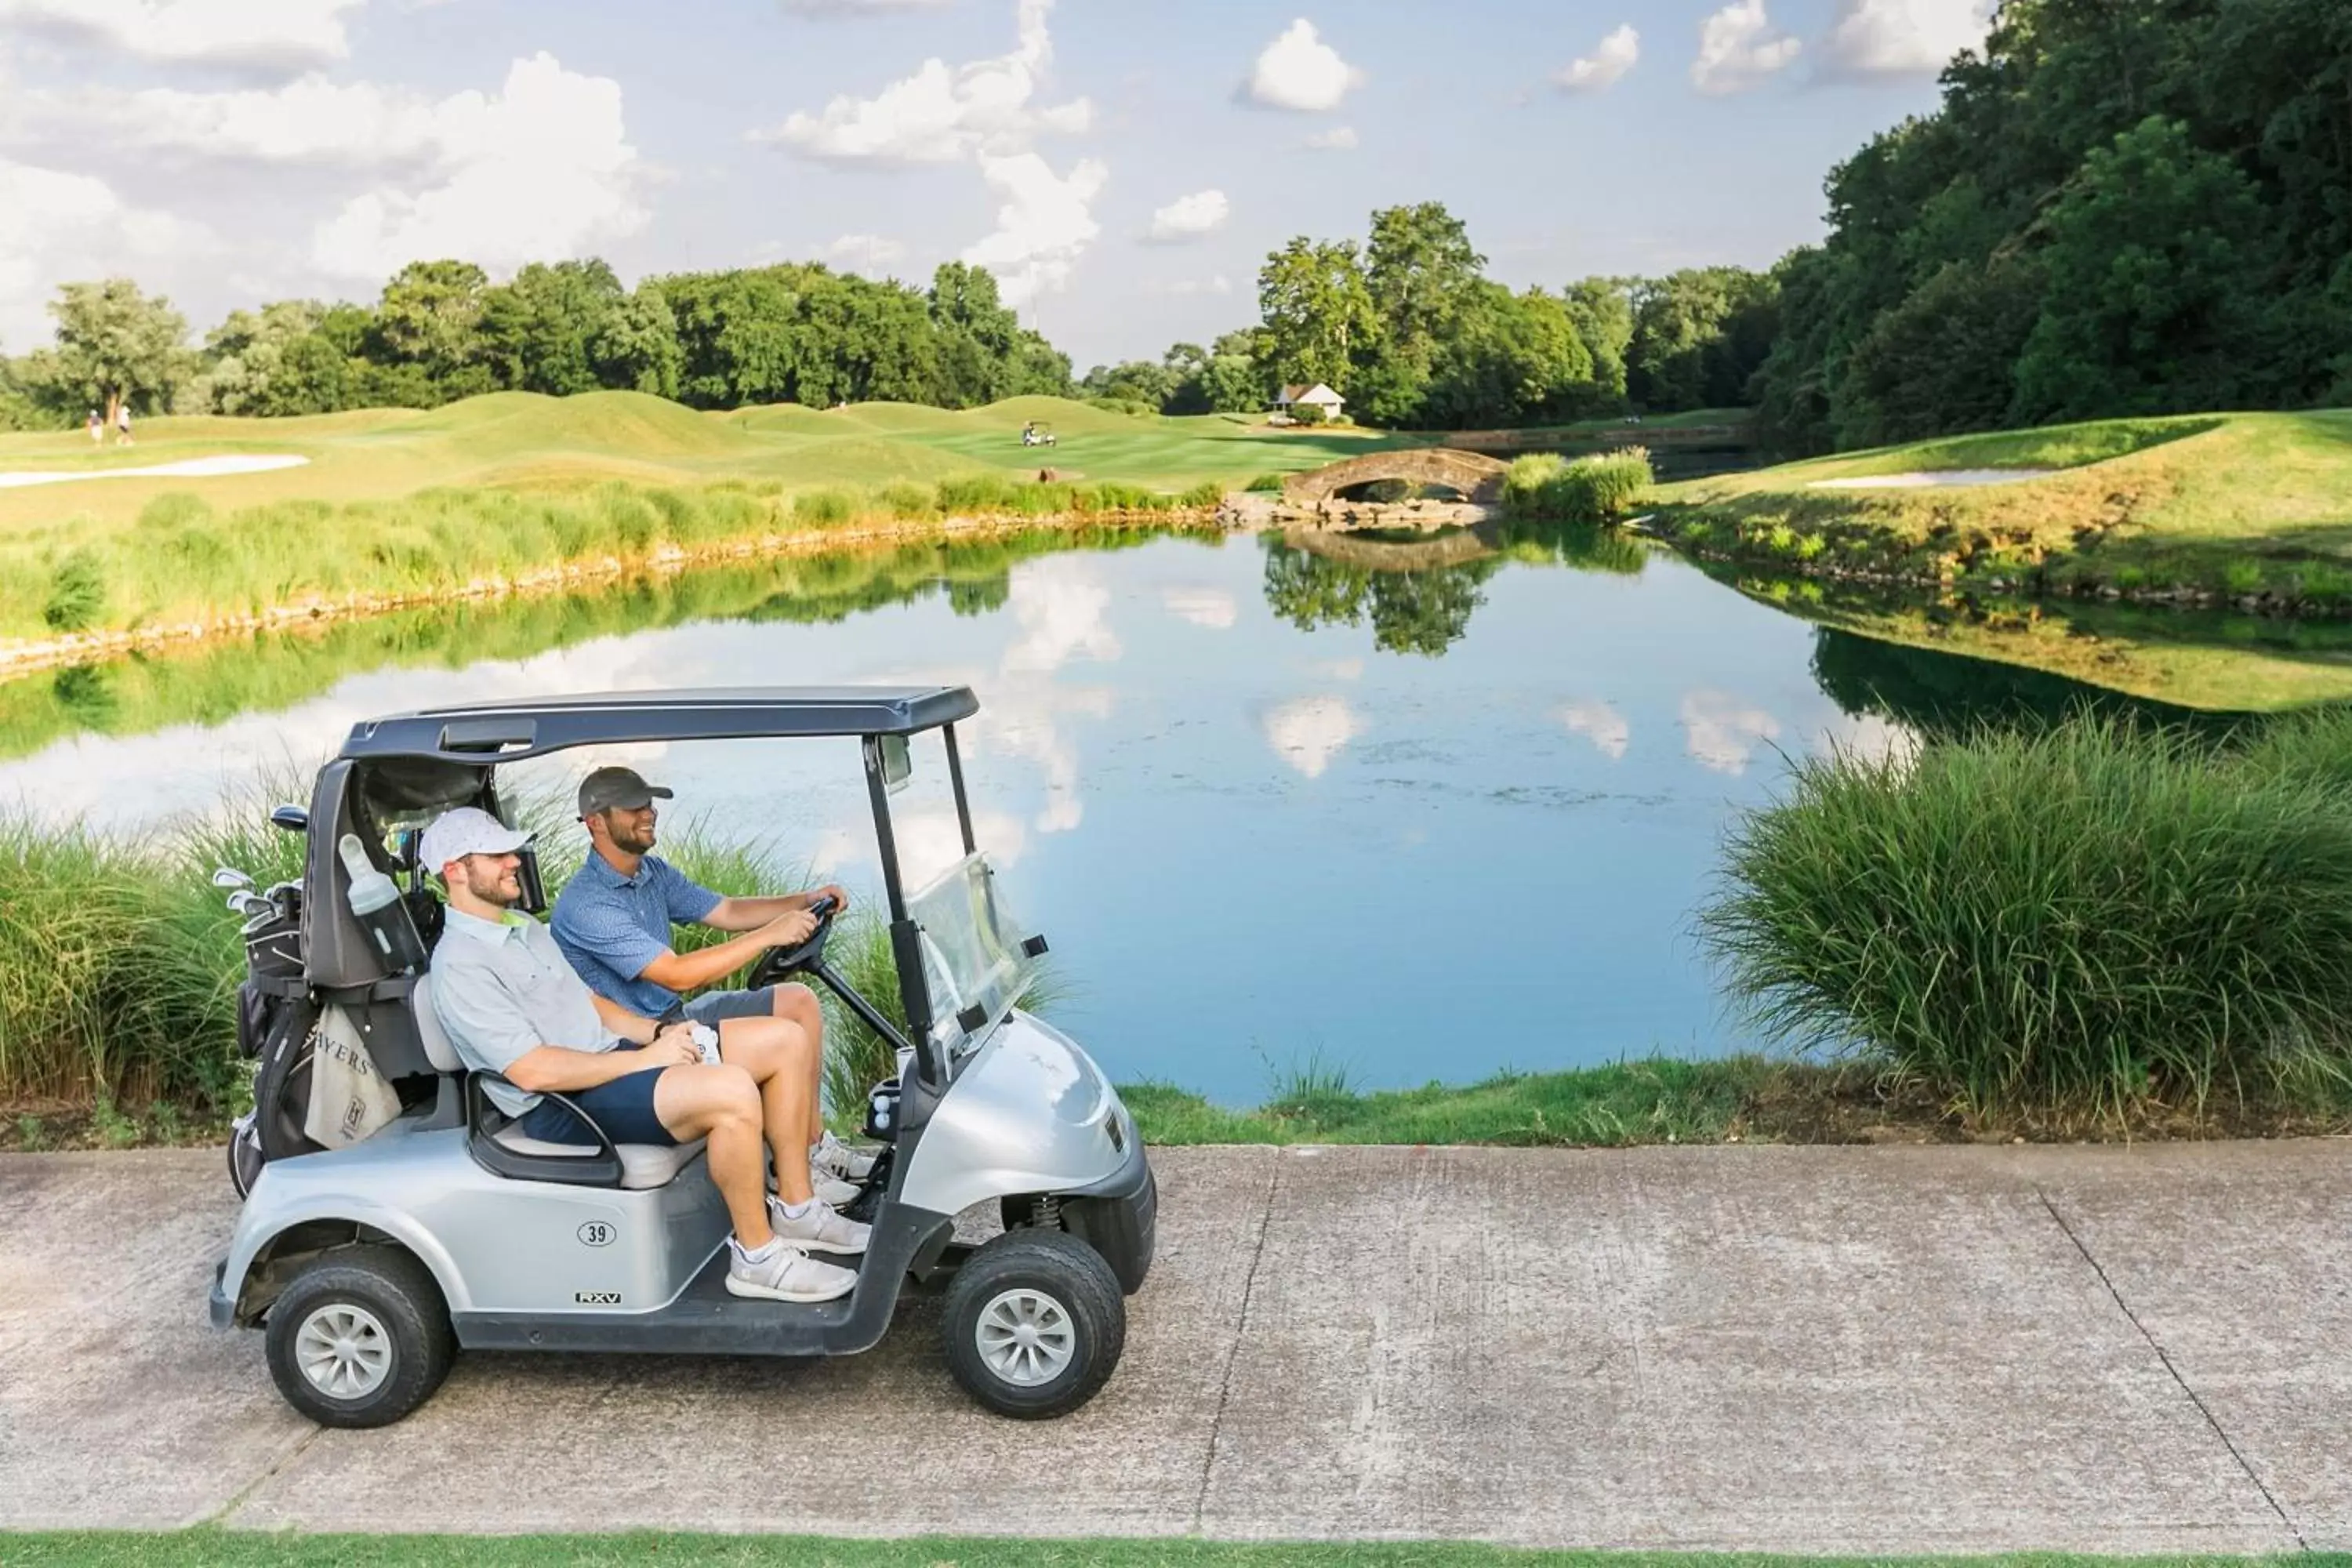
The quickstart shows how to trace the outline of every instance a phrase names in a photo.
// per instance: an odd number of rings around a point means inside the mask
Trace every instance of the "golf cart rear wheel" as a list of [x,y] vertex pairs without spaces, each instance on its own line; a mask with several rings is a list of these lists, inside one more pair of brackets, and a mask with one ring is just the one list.
[[296,1277],[268,1310],[267,1357],[278,1390],[295,1409],[325,1426],[361,1428],[386,1426],[410,1414],[437,1389],[455,1357],[455,1337],[440,1291],[423,1264],[403,1251],[379,1247],[339,1249],[319,1258]]
[[977,1250],[955,1273],[945,1304],[943,1332],[950,1367],[959,1384],[985,1408],[1011,1417],[1033,1419],[1062,1415],[1086,1404],[1112,1374],[1123,1349],[1126,1305],[1116,1277],[1106,1261],[1082,1240],[1069,1234],[1030,1229],[1001,1235]]

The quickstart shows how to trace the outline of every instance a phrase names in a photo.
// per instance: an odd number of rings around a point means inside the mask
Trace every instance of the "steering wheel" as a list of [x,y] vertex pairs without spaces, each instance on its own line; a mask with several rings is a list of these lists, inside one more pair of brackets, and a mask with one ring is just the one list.
[[806,909],[817,922],[810,936],[790,949],[770,949],[754,965],[747,984],[753,991],[775,984],[796,972],[811,966],[821,960],[837,910],[836,900],[829,896],[814,900]]

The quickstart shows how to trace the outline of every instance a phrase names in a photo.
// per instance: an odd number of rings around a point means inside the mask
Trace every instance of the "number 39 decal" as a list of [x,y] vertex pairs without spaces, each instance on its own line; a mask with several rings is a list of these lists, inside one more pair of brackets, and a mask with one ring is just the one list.
[[577,1233],[578,1241],[586,1246],[599,1247],[606,1246],[615,1239],[616,1227],[607,1221],[592,1220],[580,1225]]

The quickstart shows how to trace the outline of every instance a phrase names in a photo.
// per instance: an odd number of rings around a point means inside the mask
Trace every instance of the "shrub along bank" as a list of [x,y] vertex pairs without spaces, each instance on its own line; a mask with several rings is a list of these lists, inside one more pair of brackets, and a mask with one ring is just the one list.
[[1647,451],[1632,447],[1597,456],[1570,459],[1549,453],[1528,454],[1514,460],[1503,482],[1503,501],[1507,513],[1518,519],[1600,525],[1620,520],[1646,494],[1654,478]]
[[2064,1114],[2123,1124],[2158,1110],[2267,1104],[2322,1110],[2352,1101],[2352,714],[2333,711],[2284,721],[2239,745],[2220,745],[2108,720],[2077,720],[2039,731],[1988,730],[1883,761],[1847,753],[1801,763],[1787,800],[1748,817],[1729,838],[1726,893],[1702,914],[1701,928],[1757,1021],[1787,1042],[1851,1054],[1974,1115]]
[[394,500],[281,502],[218,515],[200,497],[173,493],[150,502],[132,527],[76,534],[70,525],[0,537],[0,641],[175,625],[228,622],[290,605],[446,596],[489,584],[517,584],[588,566],[643,564],[787,536],[869,526],[919,538],[951,517],[1095,524],[1123,519],[1162,521],[1214,510],[1223,492],[1210,482],[1174,494],[1131,485],[1033,483],[986,475],[923,484],[898,482],[872,492],[830,488],[794,494],[736,481],[700,487],[644,487],[612,480],[579,491],[541,494],[490,489],[433,489]]

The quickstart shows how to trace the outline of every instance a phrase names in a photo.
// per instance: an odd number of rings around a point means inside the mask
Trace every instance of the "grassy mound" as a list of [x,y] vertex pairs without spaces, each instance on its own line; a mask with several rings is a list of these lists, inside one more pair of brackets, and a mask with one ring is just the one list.
[[[1675,539],[1704,552],[1836,574],[1893,576],[1968,586],[2241,601],[2267,607],[2337,611],[2352,607],[2352,410],[2301,414],[2229,414],[2203,417],[2109,421],[1937,440],[1662,487],[1659,527]],[[1822,479],[1981,467],[2056,468],[2049,476],[1980,488],[1832,491],[1815,488]]]

